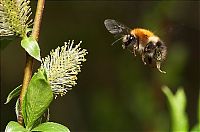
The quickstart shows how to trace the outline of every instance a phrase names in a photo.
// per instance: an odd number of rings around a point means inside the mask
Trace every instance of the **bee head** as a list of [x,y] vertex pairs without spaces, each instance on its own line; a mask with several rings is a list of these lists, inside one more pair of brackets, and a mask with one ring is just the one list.
[[128,34],[129,35],[124,35],[123,40],[122,38],[123,45],[122,46],[123,48],[127,48],[128,46],[133,45],[136,43],[136,37],[134,35]]

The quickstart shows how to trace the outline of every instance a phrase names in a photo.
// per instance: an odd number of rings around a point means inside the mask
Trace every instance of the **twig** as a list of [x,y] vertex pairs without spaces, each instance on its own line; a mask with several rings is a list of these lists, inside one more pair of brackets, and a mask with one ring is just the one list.
[[[22,103],[28,87],[32,74],[33,60],[33,59],[26,51],[26,62],[24,70],[24,75],[23,82],[20,95],[19,100],[20,98],[20,110],[18,119],[18,123],[23,124],[22,111],[21,113],[22,107]],[[35,16],[34,22],[32,35],[34,39],[35,38],[38,41],[39,34],[41,22],[42,18],[43,10],[45,2],[45,0],[38,0],[36,13]]]

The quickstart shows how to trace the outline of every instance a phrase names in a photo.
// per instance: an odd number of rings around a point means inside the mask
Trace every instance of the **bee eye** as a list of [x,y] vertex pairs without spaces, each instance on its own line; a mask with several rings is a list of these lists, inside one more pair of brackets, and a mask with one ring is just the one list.
[[130,40],[135,42],[136,41],[136,37],[131,35],[130,38]]
[[123,42],[126,47],[131,44],[135,44],[136,39],[135,38],[135,37],[130,34],[127,35],[126,34],[123,40]]
[[130,39],[131,40],[133,40],[135,38],[131,36]]

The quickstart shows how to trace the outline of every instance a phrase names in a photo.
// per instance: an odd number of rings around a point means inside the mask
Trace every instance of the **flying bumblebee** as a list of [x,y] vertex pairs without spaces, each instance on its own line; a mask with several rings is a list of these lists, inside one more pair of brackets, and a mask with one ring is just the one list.
[[166,73],[166,72],[161,70],[160,68],[161,64],[166,58],[167,52],[167,48],[165,44],[161,41],[159,37],[155,35],[150,31],[145,29],[139,28],[131,29],[126,26],[115,20],[110,19],[106,19],[104,22],[105,26],[110,33],[116,36],[120,36],[121,37],[111,44],[114,45],[117,41],[122,40],[123,43],[122,44],[123,49],[127,49],[131,51],[136,57],[137,54],[141,55],[142,60],[144,64],[148,64],[154,66],[162,73]]

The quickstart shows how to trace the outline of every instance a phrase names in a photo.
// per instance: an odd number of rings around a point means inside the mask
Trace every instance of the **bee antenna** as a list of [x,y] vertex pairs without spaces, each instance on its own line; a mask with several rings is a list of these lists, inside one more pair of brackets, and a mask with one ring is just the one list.
[[112,43],[111,45],[113,45],[117,42],[123,38],[123,36],[121,37]]

